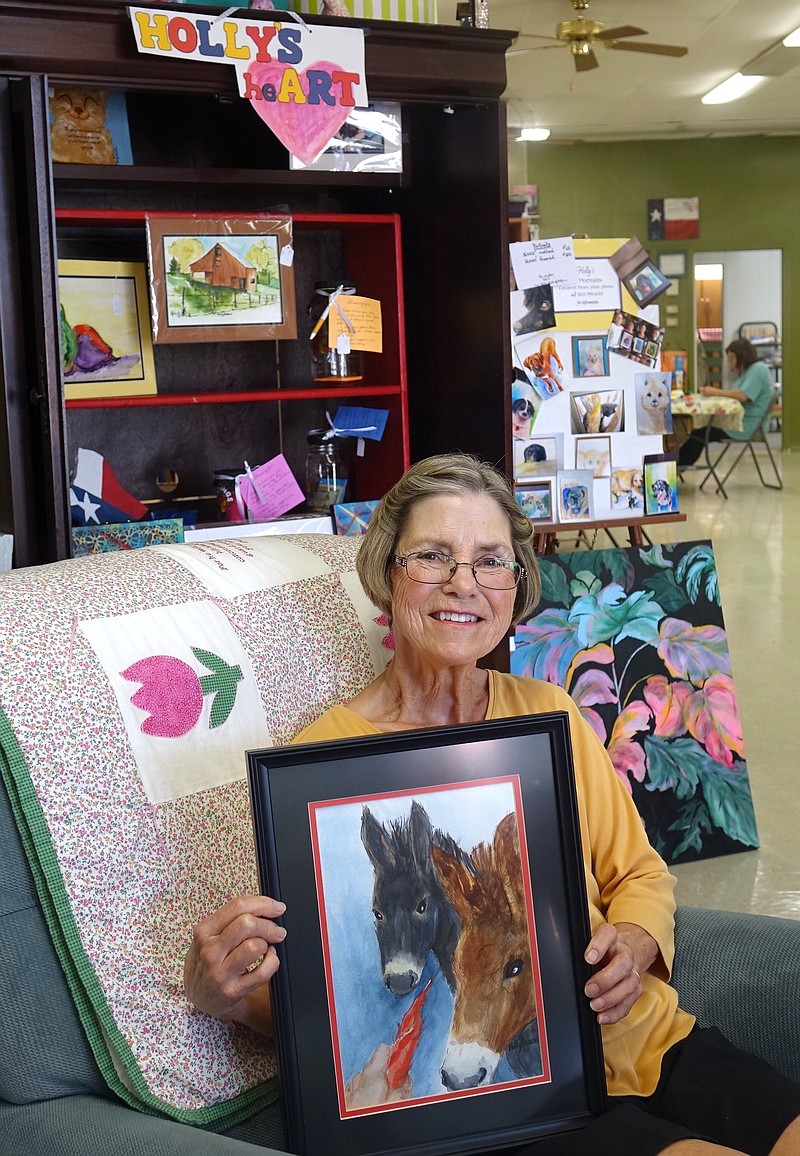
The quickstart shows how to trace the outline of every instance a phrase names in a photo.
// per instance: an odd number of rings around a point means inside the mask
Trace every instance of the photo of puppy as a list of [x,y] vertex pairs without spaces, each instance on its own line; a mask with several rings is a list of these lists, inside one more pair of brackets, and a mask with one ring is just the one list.
[[626,510],[644,510],[644,477],[641,467],[632,469],[616,469],[612,471],[611,480],[611,486],[612,508]]
[[520,336],[554,327],[555,321],[552,286],[547,285],[531,287],[521,292],[516,292],[511,294],[512,318],[512,328],[515,335]]
[[531,427],[535,412],[532,402],[526,398],[519,398],[512,402],[512,437],[521,440],[527,440],[530,436]]
[[671,374],[666,373],[635,374],[637,432],[642,435],[660,435],[671,433],[673,428],[671,409]]

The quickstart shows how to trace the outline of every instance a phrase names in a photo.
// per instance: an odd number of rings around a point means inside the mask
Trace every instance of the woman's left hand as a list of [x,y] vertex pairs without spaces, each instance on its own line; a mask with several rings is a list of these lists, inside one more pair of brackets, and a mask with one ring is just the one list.
[[658,954],[658,947],[652,936],[638,925],[626,923],[615,924],[605,923],[598,928],[590,941],[584,954],[586,961],[597,966],[597,970],[587,983],[584,990],[601,1026],[616,1023],[627,1015],[642,993],[641,975],[651,966]]

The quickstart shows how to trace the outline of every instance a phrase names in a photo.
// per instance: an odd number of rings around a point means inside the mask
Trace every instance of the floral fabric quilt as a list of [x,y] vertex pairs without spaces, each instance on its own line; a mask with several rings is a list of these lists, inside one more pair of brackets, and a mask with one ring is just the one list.
[[199,1126],[228,1127],[277,1096],[275,1056],[264,1038],[196,1012],[183,995],[182,964],[194,924],[235,894],[258,891],[244,752],[287,742],[332,703],[354,696],[389,659],[386,623],[364,595],[354,569],[358,539],[311,534],[170,545],[98,554],[5,574],[0,581],[0,765],[48,925],[98,1065],[113,1091],[138,1108]]

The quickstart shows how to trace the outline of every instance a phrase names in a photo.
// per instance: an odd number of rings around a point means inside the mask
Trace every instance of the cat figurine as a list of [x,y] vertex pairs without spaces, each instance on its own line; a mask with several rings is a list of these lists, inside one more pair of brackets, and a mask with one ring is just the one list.
[[117,161],[112,136],[106,124],[107,106],[107,93],[101,89],[77,88],[55,88],[49,98],[51,117],[51,148],[53,161],[62,163],[115,165]]

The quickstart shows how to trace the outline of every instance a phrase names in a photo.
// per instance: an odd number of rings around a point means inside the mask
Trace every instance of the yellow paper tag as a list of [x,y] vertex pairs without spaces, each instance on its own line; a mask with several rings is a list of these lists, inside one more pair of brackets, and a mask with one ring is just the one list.
[[332,348],[337,347],[337,340],[342,333],[349,337],[350,348],[380,353],[382,352],[382,318],[380,301],[359,296],[342,295],[338,300],[354,331],[350,331],[335,304],[331,307],[328,317],[328,345]]

